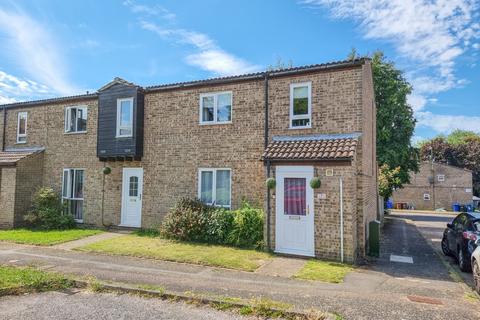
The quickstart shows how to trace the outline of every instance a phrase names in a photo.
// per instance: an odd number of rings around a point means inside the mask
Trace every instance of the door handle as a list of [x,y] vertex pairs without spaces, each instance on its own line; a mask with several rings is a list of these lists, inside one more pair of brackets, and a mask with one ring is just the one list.
[[306,215],[309,215],[309,205],[307,205],[306,208]]
[[139,197],[141,201],[142,199],[142,194],[139,194]]

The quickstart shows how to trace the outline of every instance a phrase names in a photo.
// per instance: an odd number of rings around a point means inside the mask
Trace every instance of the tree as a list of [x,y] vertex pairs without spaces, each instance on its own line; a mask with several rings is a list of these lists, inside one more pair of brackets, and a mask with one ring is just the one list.
[[[376,115],[377,135],[377,160],[381,168],[379,178],[384,180],[378,183],[387,183],[380,194],[386,198],[390,196],[392,188],[400,188],[404,183],[409,183],[411,171],[417,172],[419,157],[417,149],[410,143],[414,132],[416,121],[413,115],[413,110],[407,101],[407,97],[412,91],[412,87],[405,79],[401,70],[397,69],[393,62],[387,60],[380,50],[371,55],[375,98],[377,111]],[[354,47],[347,58],[351,60],[360,57],[357,52]]]
[[480,137],[475,133],[476,132],[457,129],[458,130],[455,130],[446,137],[447,142],[450,144],[454,145],[465,144],[469,138],[473,138]]

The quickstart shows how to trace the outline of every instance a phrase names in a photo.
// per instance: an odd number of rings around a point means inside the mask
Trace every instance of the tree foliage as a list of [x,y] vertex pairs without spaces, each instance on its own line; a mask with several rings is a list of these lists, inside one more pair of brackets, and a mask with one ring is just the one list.
[[[390,196],[393,188],[398,188],[409,181],[411,171],[417,172],[419,159],[418,151],[411,142],[416,123],[411,106],[407,103],[407,97],[412,91],[412,87],[406,80],[401,70],[397,69],[393,62],[387,60],[381,50],[371,54],[375,99],[377,111],[376,115],[377,159],[380,166],[379,178],[380,188],[380,194],[386,198]],[[356,49],[353,47],[347,58],[352,60],[359,57]]]
[[473,174],[473,186],[475,195],[480,195],[480,136],[472,132],[459,130],[456,130],[446,137],[440,136],[427,141],[423,143],[420,149],[420,156],[423,161],[433,161],[471,170]]

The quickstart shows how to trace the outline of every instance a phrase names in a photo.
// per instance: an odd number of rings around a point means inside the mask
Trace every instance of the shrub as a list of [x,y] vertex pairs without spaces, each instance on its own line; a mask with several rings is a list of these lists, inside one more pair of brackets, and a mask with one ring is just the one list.
[[73,216],[64,213],[64,207],[58,194],[53,189],[46,187],[41,187],[35,194],[33,200],[33,205],[31,210],[25,217],[26,222],[30,227],[49,230],[56,229],[70,229],[76,226]]
[[230,210],[222,208],[211,208],[209,214],[209,219],[206,226],[205,242],[212,243],[225,244],[229,244],[229,236],[233,228],[234,220],[234,213]]
[[242,247],[255,247],[259,248],[262,247],[264,218],[263,210],[254,208],[244,201],[241,208],[233,212],[234,216],[234,224],[229,236],[229,243],[232,245]]

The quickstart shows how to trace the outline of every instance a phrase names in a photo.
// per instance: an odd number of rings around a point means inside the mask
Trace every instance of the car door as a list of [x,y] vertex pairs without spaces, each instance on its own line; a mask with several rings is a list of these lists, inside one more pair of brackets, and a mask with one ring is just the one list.
[[458,216],[457,216],[452,223],[452,228],[448,230],[448,233],[447,233],[449,248],[451,252],[456,254],[457,250],[457,234],[459,231],[461,235],[462,229],[462,224],[461,222],[463,214],[462,214]]

